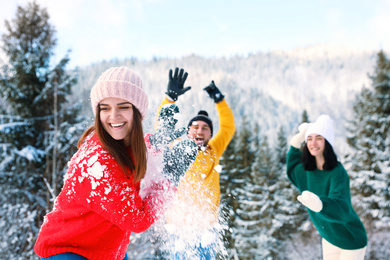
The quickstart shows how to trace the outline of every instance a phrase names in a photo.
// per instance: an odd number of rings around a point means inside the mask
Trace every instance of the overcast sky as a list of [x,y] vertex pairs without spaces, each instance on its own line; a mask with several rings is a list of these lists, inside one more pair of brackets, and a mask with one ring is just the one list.
[[[235,0],[198,0],[194,1],[180,0],[36,0],[41,7],[47,7],[51,21],[57,30],[58,44],[56,55],[58,60],[64,56],[67,50],[71,49],[71,66],[84,66],[95,62],[117,58],[136,57],[140,59],[150,59],[154,57],[170,57],[179,58],[186,55],[195,54],[206,57],[220,57],[278,50],[290,50],[320,44],[330,44],[343,45],[351,48],[377,50],[382,49],[386,51],[390,50],[390,0]],[[4,20],[14,19],[17,5],[25,6],[28,0],[0,0],[0,34],[5,33]]]

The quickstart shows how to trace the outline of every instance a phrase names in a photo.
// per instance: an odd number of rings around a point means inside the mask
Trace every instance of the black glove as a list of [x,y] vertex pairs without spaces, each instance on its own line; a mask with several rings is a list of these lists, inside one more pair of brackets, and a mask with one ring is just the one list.
[[170,69],[169,74],[169,80],[166,94],[175,101],[177,101],[178,97],[186,92],[192,88],[189,86],[184,88],[184,84],[188,76],[187,72],[184,73],[184,69],[180,69],[180,74],[179,72],[179,68],[176,68],[175,71],[173,78],[172,75],[172,69]]
[[163,167],[163,174],[166,178],[177,186],[191,164],[195,161],[197,154],[198,149],[196,143],[188,139],[186,139],[176,143],[171,150],[169,148],[164,151],[163,162],[164,166]]
[[218,103],[224,99],[224,96],[220,91],[215,84],[213,80],[212,80],[210,84],[206,87],[204,89],[208,94],[214,101],[216,103]]
[[156,150],[160,150],[187,132],[187,128],[183,127],[175,130],[176,123],[179,122],[177,118],[180,112],[178,106],[174,104],[167,104],[162,107],[159,114],[156,130],[154,134],[150,135],[149,140]]

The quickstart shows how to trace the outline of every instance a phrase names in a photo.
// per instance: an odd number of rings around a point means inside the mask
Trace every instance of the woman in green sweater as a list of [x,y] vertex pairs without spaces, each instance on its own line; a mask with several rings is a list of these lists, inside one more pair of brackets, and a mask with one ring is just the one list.
[[[299,126],[299,133],[294,136],[290,141],[291,146],[287,156],[287,175],[291,182],[298,188],[301,193],[297,198],[303,205],[307,207],[310,217],[322,238],[323,260],[357,260],[364,259],[367,243],[367,237],[365,229],[362,223],[351,204],[351,199],[348,174],[343,166],[338,160],[333,149],[334,141],[333,123],[330,117],[326,115],[321,115],[315,123],[304,123]],[[303,142],[305,142],[302,153],[300,149]]]

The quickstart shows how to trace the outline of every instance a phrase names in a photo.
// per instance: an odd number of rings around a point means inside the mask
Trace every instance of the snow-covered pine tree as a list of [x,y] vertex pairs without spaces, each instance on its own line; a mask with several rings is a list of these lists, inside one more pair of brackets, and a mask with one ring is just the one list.
[[[281,126],[277,134],[277,141],[275,142],[274,153],[275,174],[278,181],[273,185],[269,189],[272,195],[273,205],[272,229],[270,231],[271,235],[275,238],[277,242],[283,244],[279,246],[280,251],[276,251],[278,247],[275,247],[273,254],[277,256],[275,259],[291,259],[291,253],[288,248],[295,248],[294,243],[294,238],[305,235],[307,231],[316,232],[314,229],[308,230],[308,228],[312,226],[306,224],[312,223],[306,210],[296,199],[299,194],[298,190],[294,187],[288,179],[286,173],[286,159],[289,146],[287,140],[287,136],[283,126]],[[307,112],[303,114],[307,116]]]
[[[16,16],[12,21],[5,21],[7,32],[2,35],[2,48],[9,60],[1,65],[0,78],[0,95],[4,102],[6,114],[0,117],[0,141],[1,145],[0,158],[0,202],[3,206],[0,211],[1,225],[1,233],[8,235],[0,238],[1,247],[0,258],[15,259],[32,259],[34,255],[33,248],[35,238],[45,214],[52,207],[51,202],[47,201],[57,194],[50,195],[49,191],[62,186],[63,179],[61,171],[64,169],[80,133],[80,125],[74,125],[82,120],[77,114],[79,107],[75,105],[67,104],[67,97],[71,92],[71,88],[76,82],[76,76],[66,72],[65,68],[70,59],[66,56],[56,65],[52,64],[51,59],[56,42],[55,29],[49,22],[49,16],[45,8],[41,8],[35,1],[23,6],[18,6]],[[54,111],[57,111],[56,128],[54,124]],[[57,158],[52,158],[54,147],[57,151]],[[55,134],[59,137],[57,142],[53,143]],[[49,189],[45,183],[55,185]],[[52,183],[53,176],[57,182]],[[51,167],[54,161],[56,168]]]
[[369,76],[372,82],[372,86],[368,88],[363,88],[361,92],[357,95],[353,107],[353,112],[348,129],[347,142],[352,149],[351,153],[346,156],[350,167],[351,185],[353,200],[359,214],[367,224],[374,224],[374,228],[390,227],[390,162],[389,158],[390,152],[390,61],[382,50],[377,55],[376,65],[373,74]]
[[237,171],[237,165],[236,159],[237,131],[220,159],[220,164],[222,167],[220,174],[220,185],[221,193],[220,212],[219,217],[220,221],[223,226],[223,240],[228,253],[229,259],[234,259],[235,250],[233,236],[232,232],[233,232],[232,226],[235,220],[235,214],[233,210],[233,200],[235,199],[232,194],[232,189],[235,187],[232,184],[233,177]]
[[307,110],[305,109],[302,113],[302,122],[301,120],[302,123],[307,122],[309,122],[309,116]]
[[308,218],[304,208],[296,201],[297,191],[292,187],[285,174],[285,168],[287,149],[286,135],[282,127],[278,133],[278,138],[275,149],[270,149],[267,137],[263,137],[257,124],[252,128],[244,118],[233,141],[225,153],[221,162],[223,169],[221,176],[222,204],[230,207],[230,214],[229,225],[232,231],[227,233],[225,237],[228,242],[229,259],[288,259],[284,245],[291,239],[288,235],[299,233],[303,229],[300,225]]
[[224,158],[226,158],[220,162],[224,169],[221,173],[221,190],[222,196],[221,201],[222,206],[230,209],[227,223],[230,228],[225,237],[227,241],[228,247],[229,259],[244,259],[241,254],[243,249],[241,246],[243,242],[240,232],[242,230],[243,216],[241,215],[242,209],[241,203],[246,200],[245,189],[248,182],[250,182],[250,177],[249,177],[251,166],[255,157],[252,137],[257,135],[253,133],[251,126],[244,115],[238,127],[234,138],[230,145],[229,152],[225,151]]
[[389,253],[390,207],[390,162],[389,158],[390,152],[390,61],[384,52],[380,51],[377,55],[376,63],[373,74],[368,75],[372,82],[370,87],[364,87],[356,97],[353,106],[352,115],[347,130],[348,130],[347,141],[352,151],[346,157],[347,165],[351,179],[351,190],[353,203],[359,215],[362,219],[366,227],[368,233],[369,247],[366,255],[371,259],[384,259],[388,257]]
[[277,239],[272,236],[273,222],[274,203],[273,199],[272,188],[277,182],[277,177],[275,174],[275,166],[271,149],[268,141],[268,137],[264,136],[261,141],[259,138],[256,143],[258,148],[255,155],[255,159],[252,165],[250,174],[251,178],[251,181],[247,183],[246,192],[248,199],[242,201],[242,215],[246,217],[246,229],[252,230],[252,234],[243,229],[241,232],[243,237],[247,237],[254,244],[253,249],[249,248],[252,245],[248,243],[242,246],[248,246],[241,251],[246,258],[247,259],[275,259],[277,254],[274,253],[280,250],[279,245],[282,243],[277,243]]

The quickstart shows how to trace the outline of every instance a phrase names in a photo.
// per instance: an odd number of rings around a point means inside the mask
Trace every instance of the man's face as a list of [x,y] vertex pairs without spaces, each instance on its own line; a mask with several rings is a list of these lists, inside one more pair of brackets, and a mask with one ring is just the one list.
[[190,127],[188,133],[188,137],[193,140],[199,146],[197,147],[207,146],[208,143],[211,138],[211,130],[209,126],[206,122],[202,121],[194,121]]

